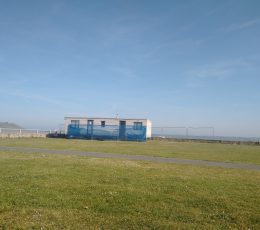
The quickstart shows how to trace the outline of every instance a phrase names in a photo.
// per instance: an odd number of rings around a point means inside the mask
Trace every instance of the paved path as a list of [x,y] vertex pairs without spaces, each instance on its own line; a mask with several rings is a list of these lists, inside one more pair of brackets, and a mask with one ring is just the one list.
[[76,155],[85,156],[99,158],[105,158],[122,159],[133,160],[148,161],[164,163],[187,164],[202,166],[211,166],[228,168],[243,169],[247,169],[260,170],[260,165],[249,164],[237,163],[215,162],[211,161],[199,160],[195,160],[175,158],[158,157],[139,155],[118,154],[104,153],[90,152],[86,152],[71,150],[55,150],[36,148],[13,147],[0,146],[0,151],[10,151],[30,153],[40,153],[55,154]]

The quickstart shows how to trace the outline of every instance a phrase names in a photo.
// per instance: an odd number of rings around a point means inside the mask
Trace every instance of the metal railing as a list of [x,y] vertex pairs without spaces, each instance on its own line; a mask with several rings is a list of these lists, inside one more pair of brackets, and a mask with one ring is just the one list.
[[[260,137],[241,137],[237,136],[233,137],[217,136],[215,132],[215,127],[189,127],[179,126],[174,127],[166,126],[156,126],[152,128],[152,138],[160,138],[165,139],[163,138],[186,139],[209,140],[243,141],[256,142],[260,142]],[[20,129],[0,128],[0,137],[43,137],[51,135],[59,137],[65,137],[65,130],[52,130],[30,129]],[[114,133],[112,132],[113,135],[117,137],[119,131],[116,129]],[[119,139],[115,138],[113,139]]]
[[155,137],[169,137],[184,138],[203,137],[215,137],[215,131],[214,127],[183,127],[185,126],[179,127],[169,127],[163,126],[165,127],[152,127],[152,136]]
[[188,126],[190,127],[152,127],[152,137],[155,138],[163,138],[161,139],[168,138],[180,139],[199,140],[210,140],[215,141],[219,140],[222,141],[251,142],[260,142],[260,137],[251,137],[229,136],[220,136],[216,135],[214,127],[207,126],[199,127],[192,127]]
[[136,127],[132,125],[108,125],[104,126],[96,125],[73,125],[73,124],[68,126],[67,135],[70,138],[80,138],[89,139],[110,140],[119,140],[140,141],[145,141],[146,139],[146,126]]
[[4,128],[0,128],[0,134],[21,134],[19,135],[28,134],[46,134],[46,135],[51,133],[55,131],[50,130],[46,130],[34,129],[16,129]]

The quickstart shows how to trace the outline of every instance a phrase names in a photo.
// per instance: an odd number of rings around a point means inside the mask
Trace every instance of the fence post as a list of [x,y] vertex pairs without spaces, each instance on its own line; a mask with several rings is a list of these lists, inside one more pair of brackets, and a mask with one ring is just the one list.
[[161,128],[161,136],[163,136],[164,132],[164,130],[162,126]]
[[189,127],[186,127],[186,138],[190,137],[189,136]]
[[22,130],[20,128],[20,136],[22,134]]

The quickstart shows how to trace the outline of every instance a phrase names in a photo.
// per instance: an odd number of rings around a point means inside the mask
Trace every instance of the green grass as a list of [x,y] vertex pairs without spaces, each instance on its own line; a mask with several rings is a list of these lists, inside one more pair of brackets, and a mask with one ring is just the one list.
[[232,162],[247,163],[260,164],[260,146],[239,145],[231,144],[205,143],[183,142],[157,141],[140,142],[104,141],[71,140],[65,139],[54,139],[34,138],[36,139],[28,138],[22,139],[0,139],[0,146],[10,146],[33,147],[38,148],[61,149],[66,149],[97,152],[119,153],[123,154],[146,155],[192,159],[196,159],[212,161],[227,162]]
[[260,229],[260,172],[252,170],[241,170],[178,165],[151,163],[134,161],[90,158],[86,157],[40,154],[28,154],[0,151],[0,228],[7,229],[138,229],[246,229]]

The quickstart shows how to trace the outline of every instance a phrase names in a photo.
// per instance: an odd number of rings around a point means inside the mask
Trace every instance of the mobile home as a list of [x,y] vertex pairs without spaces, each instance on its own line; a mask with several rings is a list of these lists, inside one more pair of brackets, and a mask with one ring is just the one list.
[[107,118],[85,117],[65,117],[65,132],[68,138],[82,138],[86,139],[109,140],[123,140],[140,141],[144,141],[151,137],[151,129],[152,124],[150,120],[146,119],[139,119],[117,118]]

